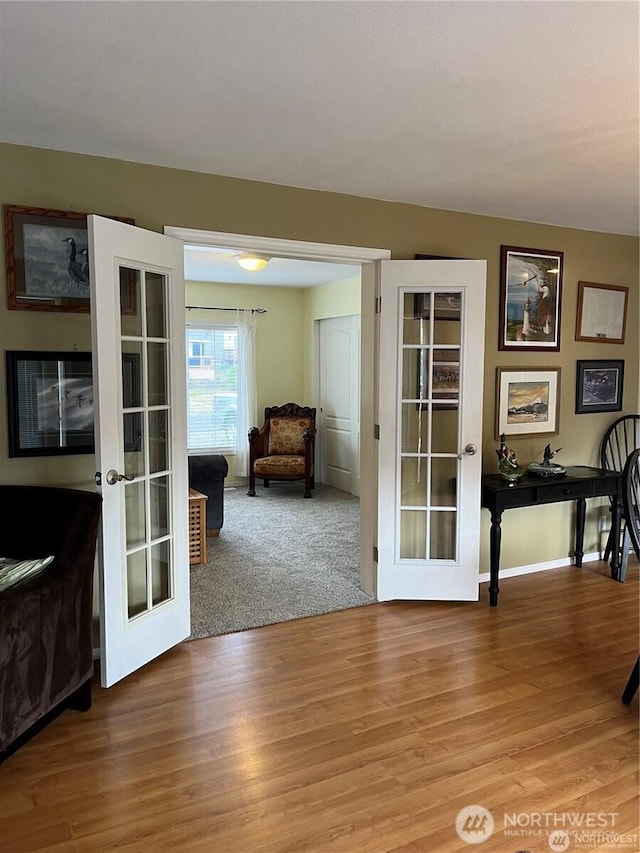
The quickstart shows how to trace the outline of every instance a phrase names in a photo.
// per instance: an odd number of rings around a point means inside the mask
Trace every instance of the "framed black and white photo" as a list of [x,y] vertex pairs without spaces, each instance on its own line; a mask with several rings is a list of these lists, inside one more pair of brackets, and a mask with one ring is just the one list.
[[622,411],[624,360],[578,360],[576,374],[576,401],[575,414]]
[[94,404],[91,354],[83,352],[6,351],[9,457],[54,456],[94,452]]

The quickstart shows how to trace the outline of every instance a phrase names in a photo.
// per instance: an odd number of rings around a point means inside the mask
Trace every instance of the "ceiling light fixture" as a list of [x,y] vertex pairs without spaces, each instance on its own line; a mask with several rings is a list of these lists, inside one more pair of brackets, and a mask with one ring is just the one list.
[[253,272],[262,270],[264,268],[271,258],[270,257],[254,254],[242,254],[240,255],[235,255],[234,258],[239,265],[245,270]]

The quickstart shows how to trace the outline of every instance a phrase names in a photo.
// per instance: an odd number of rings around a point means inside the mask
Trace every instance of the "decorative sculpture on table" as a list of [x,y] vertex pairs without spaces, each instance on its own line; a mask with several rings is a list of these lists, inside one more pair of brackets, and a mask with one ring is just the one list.
[[552,451],[550,444],[547,444],[544,449],[542,462],[533,462],[528,467],[529,473],[539,476],[546,477],[557,477],[566,475],[566,469],[561,465],[550,462],[562,448],[558,448]]
[[505,442],[505,434],[500,435],[500,448],[495,450],[498,458],[498,470],[501,476],[508,481],[512,486],[524,473],[524,469],[518,465],[517,458],[515,451],[508,447]]

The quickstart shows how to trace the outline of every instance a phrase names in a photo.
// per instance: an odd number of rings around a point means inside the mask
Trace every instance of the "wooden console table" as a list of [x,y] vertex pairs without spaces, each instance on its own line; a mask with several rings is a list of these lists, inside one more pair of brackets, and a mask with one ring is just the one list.
[[[567,475],[562,477],[546,478],[525,474],[516,484],[510,484],[499,475],[487,475],[482,478],[481,506],[491,511],[489,599],[491,606],[497,606],[499,590],[498,580],[500,559],[502,512],[507,509],[576,500],[576,512],[575,564],[578,568],[582,566],[586,503],[586,498],[607,496],[612,498],[612,528],[615,532],[613,541],[619,543],[622,513],[622,473],[584,466],[567,467]],[[617,580],[620,566],[618,549],[613,547],[611,561],[611,577]]]
[[191,488],[189,490],[189,513],[188,517],[189,523],[189,564],[198,564],[206,562],[206,508],[207,496]]

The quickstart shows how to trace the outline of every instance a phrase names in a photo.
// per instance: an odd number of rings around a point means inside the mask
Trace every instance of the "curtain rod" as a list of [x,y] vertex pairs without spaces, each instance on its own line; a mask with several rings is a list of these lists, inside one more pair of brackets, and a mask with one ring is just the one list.
[[253,313],[262,314],[266,314],[268,309],[260,308],[255,308],[247,309],[227,307],[202,306],[192,305],[188,305],[184,307],[188,310],[205,310],[228,311],[236,311],[249,310]]

